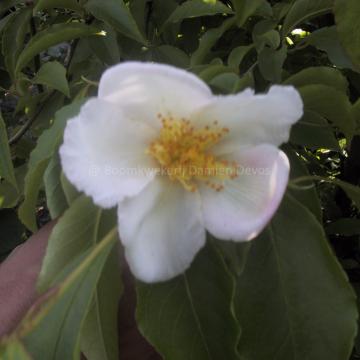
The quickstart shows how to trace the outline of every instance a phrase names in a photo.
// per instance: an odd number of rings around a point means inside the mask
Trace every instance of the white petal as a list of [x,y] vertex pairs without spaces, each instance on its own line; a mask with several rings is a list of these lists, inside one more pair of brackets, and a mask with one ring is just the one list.
[[219,125],[228,128],[231,132],[212,150],[218,154],[224,154],[232,152],[242,147],[264,143],[269,143],[278,146],[283,143],[288,141],[291,126],[300,119],[303,113],[303,104],[300,96],[296,89],[291,86],[272,86],[267,94],[255,95],[251,92],[247,91],[234,95],[214,97],[213,101],[201,109],[193,115],[194,120],[203,124],[210,124],[214,121],[218,121]]
[[63,170],[68,179],[81,191],[92,197],[95,203],[103,207],[113,207],[126,196],[133,196],[142,190],[155,175],[149,172],[137,171],[136,168],[146,169],[153,166],[152,159],[145,154],[146,148],[154,136],[153,130],[147,125],[125,118],[120,109],[111,104],[99,99],[90,99],[82,108],[79,115],[68,122],[64,135],[64,142],[60,149],[60,154]]
[[198,194],[187,192],[182,186],[167,179],[156,177],[138,196],[126,200],[119,204],[118,211],[118,218],[120,237],[125,247],[125,256],[134,275],[139,279],[145,282],[165,281],[185,271],[189,266],[196,254],[205,242],[205,231],[201,218],[200,200]]
[[252,239],[259,234],[269,221],[279,206],[287,185],[289,172],[289,163],[285,154],[272,145],[263,144],[246,150],[234,157],[240,166],[238,177],[233,180],[227,180],[224,184],[225,188],[221,191],[217,192],[203,185],[200,189],[201,194],[205,226],[214,236],[220,239],[240,241]]
[[204,104],[212,97],[211,92],[207,85],[194,75],[186,71],[171,66],[160,64],[136,62],[125,62],[112,67],[105,71],[100,81],[99,88],[99,97],[115,103],[122,107],[127,112],[128,116],[147,121],[156,126],[161,126],[156,114],[168,115],[169,114],[175,117],[188,117],[190,113]]

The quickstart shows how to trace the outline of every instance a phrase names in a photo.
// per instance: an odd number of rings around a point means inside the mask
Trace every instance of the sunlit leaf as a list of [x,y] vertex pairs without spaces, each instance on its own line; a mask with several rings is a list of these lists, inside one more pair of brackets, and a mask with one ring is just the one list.
[[319,0],[315,1],[311,0],[299,0],[295,1],[285,17],[283,26],[282,31],[283,35],[285,36],[298,25],[311,18],[322,15],[331,11],[332,10],[333,2],[332,0]]

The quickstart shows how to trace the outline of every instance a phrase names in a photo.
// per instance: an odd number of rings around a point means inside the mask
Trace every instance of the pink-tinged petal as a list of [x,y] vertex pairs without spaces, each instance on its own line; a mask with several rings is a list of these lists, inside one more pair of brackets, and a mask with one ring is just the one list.
[[300,119],[303,114],[303,102],[297,90],[291,86],[272,86],[267,94],[255,94],[248,90],[235,95],[222,96],[214,97],[212,101],[196,112],[192,115],[193,121],[202,125],[211,123],[217,121],[221,127],[225,127],[229,129],[229,134],[212,150],[217,154],[228,154],[244,147],[257,145],[263,143],[268,143],[278,146],[283,143],[288,141],[291,127],[294,123]]
[[152,160],[145,152],[147,147],[155,135],[152,129],[144,123],[128,120],[117,106],[100,99],[90,99],[82,108],[79,115],[68,122],[64,135],[64,141],[60,149],[60,156],[63,170],[66,176],[77,189],[92,197],[95,203],[103,207],[113,207],[126,196],[133,196],[140,192],[149,182],[154,177],[153,173],[146,171],[137,171],[137,169],[147,169],[155,166]]
[[200,188],[205,226],[207,230],[219,239],[239,241],[249,240],[257,236],[272,218],[280,203],[287,186],[289,173],[289,162],[285,154],[272,145],[264,144],[245,150],[238,154],[233,154],[233,158],[240,165],[237,178],[224,181],[224,190],[217,192],[205,186]]
[[156,177],[138,196],[122,201],[118,207],[118,220],[120,237],[125,249],[125,255],[132,272],[138,279],[148,283],[167,280],[185,271],[190,265],[196,254],[205,243],[205,230],[202,222],[199,195],[184,190],[180,185],[165,178]]
[[211,91],[206,84],[194,75],[186,71],[170,66],[162,64],[135,62],[124,62],[112,67],[105,71],[100,81],[99,88],[99,97],[114,103],[125,111],[128,117],[138,120],[146,121],[157,128],[161,125],[156,114],[169,115],[179,118],[187,117],[196,109],[208,102],[212,97]]

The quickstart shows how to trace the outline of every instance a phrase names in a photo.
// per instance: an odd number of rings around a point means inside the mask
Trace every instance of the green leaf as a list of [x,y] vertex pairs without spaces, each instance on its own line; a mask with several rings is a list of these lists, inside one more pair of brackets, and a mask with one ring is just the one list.
[[236,93],[238,91],[240,80],[239,76],[233,73],[222,73],[218,75],[217,75],[210,80],[209,83],[212,86],[218,89],[222,92],[226,94]]
[[167,21],[167,23],[173,23],[180,22],[188,18],[200,17],[219,14],[232,14],[233,12],[230,8],[219,1],[210,2],[206,2],[202,0],[187,0],[177,7],[173,13],[170,16]]
[[338,142],[335,136],[333,128],[330,126],[326,119],[316,113],[309,111],[305,111],[303,116],[301,120],[294,124],[291,129],[290,141],[293,143],[310,148],[311,149],[316,150],[320,148],[328,149],[336,151],[341,151]]
[[39,191],[42,185],[43,176],[47,166],[53,154],[62,141],[63,132],[68,119],[77,115],[84,100],[75,102],[74,103],[63,108],[56,113],[54,122],[52,127],[42,133],[35,148],[31,153],[28,165],[28,172],[25,178],[24,202],[22,204],[19,209],[19,217],[26,226],[34,232],[37,228],[35,216],[35,209]]
[[115,31],[108,25],[104,24],[103,28],[106,34],[102,36],[91,37],[87,38],[90,48],[103,63],[108,65],[112,65],[117,64],[120,60],[120,51],[119,46],[117,40],[117,35]]
[[93,26],[86,25],[82,23],[70,22],[72,23],[64,23],[52,25],[39,32],[30,40],[25,48],[18,57],[15,71],[18,72],[22,70],[36,55],[46,50],[50,47],[73,39],[94,35],[98,33],[99,29]]
[[350,141],[354,133],[355,125],[351,110],[351,105],[346,94],[326,85],[310,85],[299,88],[299,91],[303,100],[305,110],[316,113],[327,119],[340,129],[346,136],[349,141]]
[[140,330],[164,358],[174,360],[195,359],[199,360],[206,359],[237,359],[236,346],[239,334],[239,328],[231,310],[234,283],[226,268],[222,258],[212,244],[208,246],[200,252],[189,270],[171,281],[149,285],[139,283],[137,287],[138,294],[137,309],[137,320]]
[[100,2],[97,0],[89,0],[85,6],[86,10],[90,12],[94,17],[106,23],[124,35],[133,39],[145,45],[147,43],[145,39],[141,33],[137,25],[128,8],[125,4],[123,0],[103,0]]
[[[300,188],[289,188],[289,193],[298,201],[314,214],[314,215],[319,222],[322,222],[322,210],[320,200],[315,185],[310,187]],[[288,156],[290,163],[290,179],[295,179],[299,177],[305,176],[309,176],[309,172],[302,157],[297,154],[292,148],[286,147],[286,155]]]
[[11,339],[11,340],[6,341],[0,348],[0,358],[3,360],[31,360],[30,356],[29,355],[23,345],[20,341]]
[[34,359],[52,359],[56,360],[71,359],[76,359],[80,358],[79,349],[80,331],[85,317],[90,307],[91,302],[98,281],[105,263],[114,244],[117,240],[116,234],[118,230],[115,228],[104,237],[97,245],[90,249],[73,264],[76,265],[69,275],[64,278],[52,292],[50,292],[43,302],[32,307],[27,314],[16,331],[16,333],[23,341],[28,351]]
[[254,27],[252,33],[253,42],[256,48],[258,53],[259,53],[263,50],[265,46],[269,47],[275,50],[280,46],[281,41],[279,32],[274,29],[277,25],[273,20],[267,19],[258,22]]
[[49,210],[52,219],[55,219],[63,214],[68,207],[68,204],[61,184],[60,177],[62,172],[61,167],[60,160],[58,154],[54,154],[47,167],[45,171],[43,179],[44,181],[46,198],[47,206]]
[[27,168],[25,164],[14,169],[16,181],[17,181],[17,189],[7,181],[0,181],[0,208],[12,208],[16,206],[19,198],[22,194],[23,196],[24,180]]
[[287,78],[282,84],[289,85],[293,85],[298,88],[309,85],[316,84],[326,85],[335,89],[342,92],[347,93],[348,89],[348,84],[347,80],[339,70],[329,67],[320,66],[316,67],[309,67]]
[[296,0],[293,4],[286,16],[283,23],[282,32],[283,36],[285,36],[298,25],[302,23],[311,18],[325,14],[331,11],[333,4],[333,0],[319,0],[315,1],[311,0]]
[[306,39],[306,42],[311,45],[322,51],[326,52],[330,61],[338,68],[344,68],[353,69],[353,66],[349,58],[340,42],[336,26],[329,27],[324,27],[312,32]]
[[209,30],[203,35],[201,37],[199,41],[199,46],[197,50],[193,54],[191,58],[191,66],[199,65],[204,63],[212,48],[225,32],[231,28],[236,22],[236,18],[232,17],[222,22],[222,23],[218,28],[214,28]]
[[327,234],[338,234],[346,236],[355,236],[359,234],[360,232],[360,219],[352,218],[343,218],[331,223],[327,225],[325,229]]
[[81,254],[95,243],[101,215],[101,210],[93,204],[92,200],[83,195],[76,200],[60,219],[54,228],[50,236],[46,253],[42,264],[42,268],[38,280],[38,288],[42,293],[51,286],[59,273],[77,256]]
[[360,27],[359,23],[358,18],[360,11],[360,2],[356,0],[335,0],[334,4],[334,8],[335,20],[341,44],[343,45],[353,64],[360,72]]
[[25,178],[25,182],[24,193],[25,197],[24,201],[19,208],[18,213],[19,218],[25,226],[29,229],[34,232],[37,230],[36,215],[35,209],[37,202],[38,198],[38,194],[41,188],[43,175],[50,159],[45,159],[38,162],[36,166],[30,170],[30,168]]
[[2,43],[2,52],[4,55],[4,61],[7,69],[13,81],[15,77],[15,69],[17,60],[24,46],[25,38],[29,28],[29,23],[31,16],[31,9],[25,8],[16,12],[7,23],[5,27],[3,32]]
[[259,54],[258,59],[260,72],[265,79],[272,82],[279,83],[282,77],[283,65],[286,59],[287,55],[287,49],[284,45],[281,49],[275,50],[269,47],[265,47]]
[[167,45],[160,45],[152,50],[152,57],[154,61],[173,65],[177,67],[184,68],[188,68],[190,64],[190,58],[185,52],[178,48],[173,46]]
[[243,26],[247,19],[254,14],[259,7],[265,3],[264,0],[232,0],[232,2],[236,12],[237,24],[239,27]]
[[210,83],[211,80],[218,76],[222,74],[229,73],[233,73],[233,70],[221,64],[214,64],[212,65],[206,66],[205,69],[201,70],[198,74],[199,77],[204,81]]
[[40,84],[45,85],[51,88],[62,92],[65,96],[70,97],[70,93],[69,86],[66,76],[66,70],[63,65],[56,61],[51,61],[53,62],[48,62],[42,65],[42,66],[32,81],[36,84]]
[[60,180],[62,188],[68,204],[71,205],[81,194],[70,182],[66,177],[64,173],[62,172],[60,176]]
[[82,7],[77,0],[38,0],[35,6],[34,5],[33,13],[35,14],[40,11],[47,9],[58,8],[63,8],[72,10],[80,13],[83,11]]
[[17,190],[17,182],[15,176],[13,165],[11,158],[10,149],[8,143],[8,139],[6,126],[2,117],[1,112],[0,113],[0,179],[4,179],[12,185]]
[[[81,349],[88,360],[119,360],[118,339],[118,316],[117,318],[119,300],[123,290],[120,275],[120,271],[118,251],[116,247],[113,252],[109,256],[98,282],[97,287],[92,304],[84,323],[81,334]],[[110,225],[116,224],[116,213],[114,218]],[[102,224],[100,224],[100,234]],[[101,238],[99,235],[97,241]]]
[[239,345],[240,354],[245,358],[255,360],[274,359],[295,360],[299,359],[316,360],[322,359],[335,360],[348,359],[352,351],[353,341],[356,334],[357,322],[356,298],[341,267],[334,256],[324,235],[323,229],[311,213],[298,202],[287,195],[268,229],[252,243],[244,271],[238,280],[238,284],[235,302],[237,316],[242,327],[242,334]]
[[249,45],[247,46],[239,46],[233,49],[230,53],[228,59],[228,66],[237,70],[238,70],[241,65],[242,62],[245,57],[254,47],[254,45]]

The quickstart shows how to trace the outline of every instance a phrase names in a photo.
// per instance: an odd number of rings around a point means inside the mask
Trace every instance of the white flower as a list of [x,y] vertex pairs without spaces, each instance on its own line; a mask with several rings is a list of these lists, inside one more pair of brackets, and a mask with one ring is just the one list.
[[163,281],[173,277],[187,269],[198,251],[204,246],[207,230],[219,239],[241,241],[252,239],[265,227],[278,207],[288,182],[289,164],[287,157],[277,146],[288,140],[290,128],[303,114],[303,105],[298,92],[291,86],[272,86],[267,94],[255,95],[250,89],[236,95],[214,96],[206,84],[190,73],[170,66],[150,63],[126,62],[108,69],[101,78],[98,97],[90,100],[82,107],[79,115],[68,122],[60,152],[63,169],[69,180],[81,191],[92,197],[94,202],[104,208],[118,206],[118,221],[120,237],[125,249],[126,258],[134,275],[145,282]]

